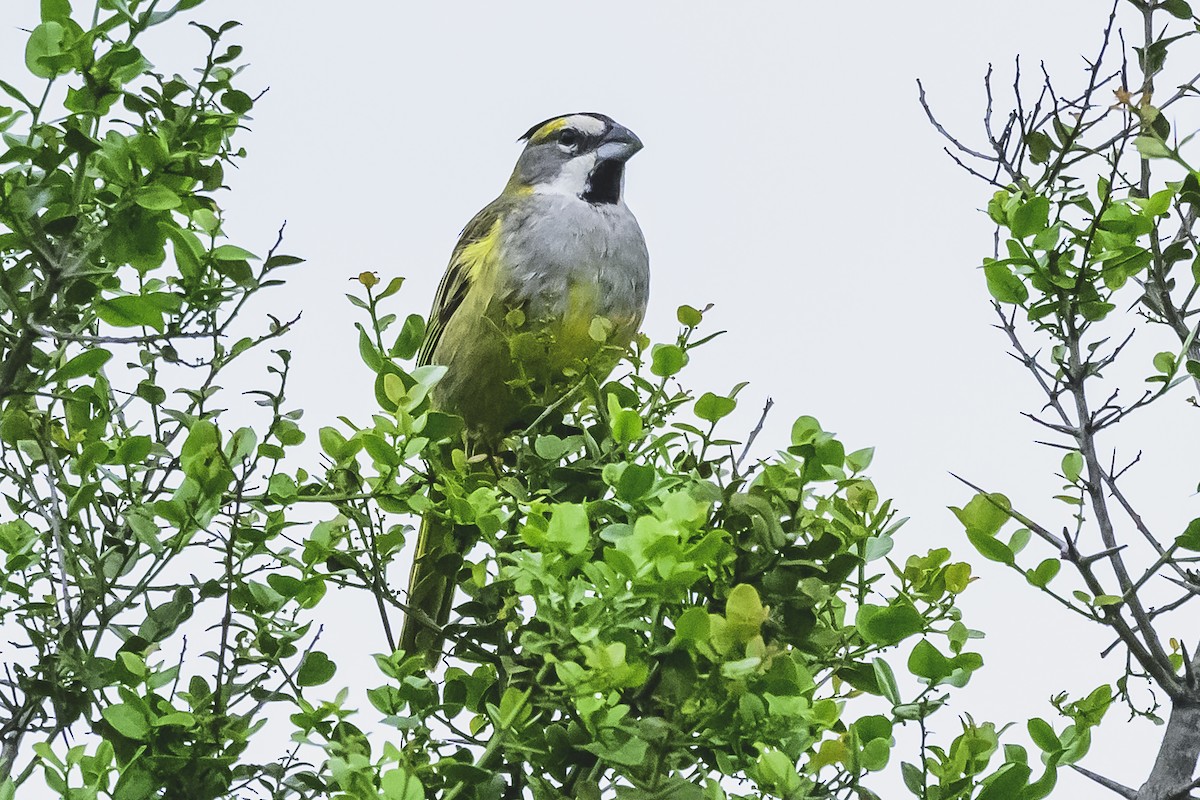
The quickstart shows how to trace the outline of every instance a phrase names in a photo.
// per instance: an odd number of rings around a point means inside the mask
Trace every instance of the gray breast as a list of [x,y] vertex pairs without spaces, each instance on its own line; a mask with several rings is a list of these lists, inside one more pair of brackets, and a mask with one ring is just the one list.
[[562,315],[573,285],[595,285],[598,289],[597,315],[635,319],[634,328],[640,323],[648,299],[649,285],[648,255],[643,235],[636,219],[625,204],[591,204],[577,198],[560,195],[536,194],[520,204],[520,210],[504,226],[500,259],[508,268],[500,291],[508,300],[525,306],[534,317]]

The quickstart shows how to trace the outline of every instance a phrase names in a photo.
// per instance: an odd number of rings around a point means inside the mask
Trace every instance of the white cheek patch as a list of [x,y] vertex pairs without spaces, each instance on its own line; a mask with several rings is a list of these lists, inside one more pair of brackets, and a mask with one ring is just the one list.
[[539,194],[550,194],[579,197],[586,190],[588,178],[595,166],[597,157],[595,153],[591,152],[575,157],[564,163],[560,172],[552,181],[539,184],[535,187],[534,191]]

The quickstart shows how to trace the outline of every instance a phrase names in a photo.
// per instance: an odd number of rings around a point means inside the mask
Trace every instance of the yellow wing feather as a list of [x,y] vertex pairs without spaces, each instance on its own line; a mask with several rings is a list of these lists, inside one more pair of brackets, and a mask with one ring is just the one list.
[[[453,602],[458,567],[461,563],[452,525],[427,515],[422,520],[406,598],[408,609],[401,634],[400,647],[410,653],[423,653],[432,662],[440,655],[443,641],[440,630],[448,621]],[[425,339],[418,354],[418,365],[431,364],[448,323],[478,281],[480,271],[499,241],[502,213],[507,203],[497,200],[482,210],[464,229],[437,290],[429,318]]]
[[499,241],[502,212],[507,203],[501,199],[490,204],[477,214],[465,228],[453,252],[448,266],[439,284],[429,317],[425,339],[418,354],[418,365],[429,364],[449,320],[462,304],[478,274],[480,266]]

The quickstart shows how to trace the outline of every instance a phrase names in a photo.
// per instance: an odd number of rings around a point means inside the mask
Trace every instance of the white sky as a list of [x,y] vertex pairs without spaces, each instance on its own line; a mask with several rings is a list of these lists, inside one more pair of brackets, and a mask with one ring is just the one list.
[[[674,337],[676,305],[716,303],[708,324],[730,333],[696,353],[685,380],[700,392],[750,380],[730,433],[750,430],[766,395],[777,401],[759,444],[783,447],[793,418],[811,413],[853,448],[876,445],[876,486],[910,517],[894,556],[948,545],[983,577],[962,598],[967,623],[989,633],[979,646],[988,664],[932,724],[944,744],[957,732],[959,713],[1002,723],[1039,715],[1063,725],[1045,699],[1062,690],[1079,697],[1119,673],[1117,658],[1097,659],[1108,640],[1009,573],[975,555],[946,506],[963,504],[970,495],[947,474],[954,471],[1039,511],[1056,530],[1067,517],[1042,499],[1059,490],[1053,472],[1061,455],[1030,443],[1042,433],[1017,413],[1037,406],[1024,374],[1005,353],[977,266],[991,248],[991,226],[979,210],[991,193],[948,161],[917,103],[915,79],[921,76],[947,127],[978,143],[983,71],[994,61],[1003,85],[1018,53],[1031,72],[1042,58],[1064,88],[1082,78],[1080,54],[1094,54],[1109,4],[1083,0],[1011,0],[1004,4],[947,0],[841,3],[786,2],[426,3],[209,0],[199,11],[205,21],[242,20],[229,40],[245,45],[250,64],[242,89],[269,88],[242,143],[250,152],[226,205],[234,242],[264,253],[282,219],[288,220],[287,251],[309,259],[263,307],[281,316],[303,308],[304,321],[289,345],[296,357],[290,400],[306,409],[310,435],[338,414],[363,419],[374,409],[368,373],[357,361],[348,278],[362,270],[409,277],[395,311],[424,313],[460,228],[502,188],[520,148],[514,139],[536,121],[566,111],[601,111],[635,130],[647,145],[627,170],[627,199],[642,223],[651,252],[652,294],[645,330],[657,342]],[[1158,416],[1143,420],[1135,441],[1146,446],[1139,487],[1162,498],[1151,517],[1179,527],[1197,513],[1191,476],[1166,477],[1193,438]],[[1127,723],[1115,706],[1084,764],[1136,787],[1148,773],[1159,730]],[[0,75],[12,75],[38,4],[9,2],[0,27]],[[1061,772],[1059,797],[1091,797],[1102,790]],[[352,647],[364,631],[326,629],[326,648]],[[191,50],[203,43],[200,34],[179,24],[167,38]],[[178,69],[179,54],[161,46],[149,55],[162,68]],[[877,785],[885,797],[906,796],[894,774]],[[892,768],[916,753],[895,752]]]

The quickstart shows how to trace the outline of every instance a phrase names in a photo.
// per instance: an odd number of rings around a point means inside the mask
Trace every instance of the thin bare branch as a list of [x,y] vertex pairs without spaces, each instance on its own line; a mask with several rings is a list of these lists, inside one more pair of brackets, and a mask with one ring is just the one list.
[[1091,771],[1073,763],[1071,766],[1074,770],[1100,785],[1112,791],[1129,800],[1136,800],[1138,794],[1136,790],[1125,786],[1113,780]]
[[754,442],[760,433],[767,417],[774,404],[773,398],[767,397],[759,419],[756,425],[751,432],[740,455],[735,462],[734,469],[739,470],[744,460],[749,453]]
[[67,341],[84,344],[119,344],[123,345],[136,344],[148,344],[160,342],[168,342],[179,339],[191,339],[208,338],[212,336],[211,330],[193,331],[168,331],[163,333],[129,337],[115,336],[91,335],[58,330],[29,321],[29,327],[42,336],[59,341]]
[[[950,133],[937,119],[928,102],[925,89],[921,80],[916,80],[919,92],[919,101],[931,125],[958,151],[977,159],[994,163],[1000,161],[999,157],[981,152],[968,147]],[[989,66],[989,75],[991,70]]]

